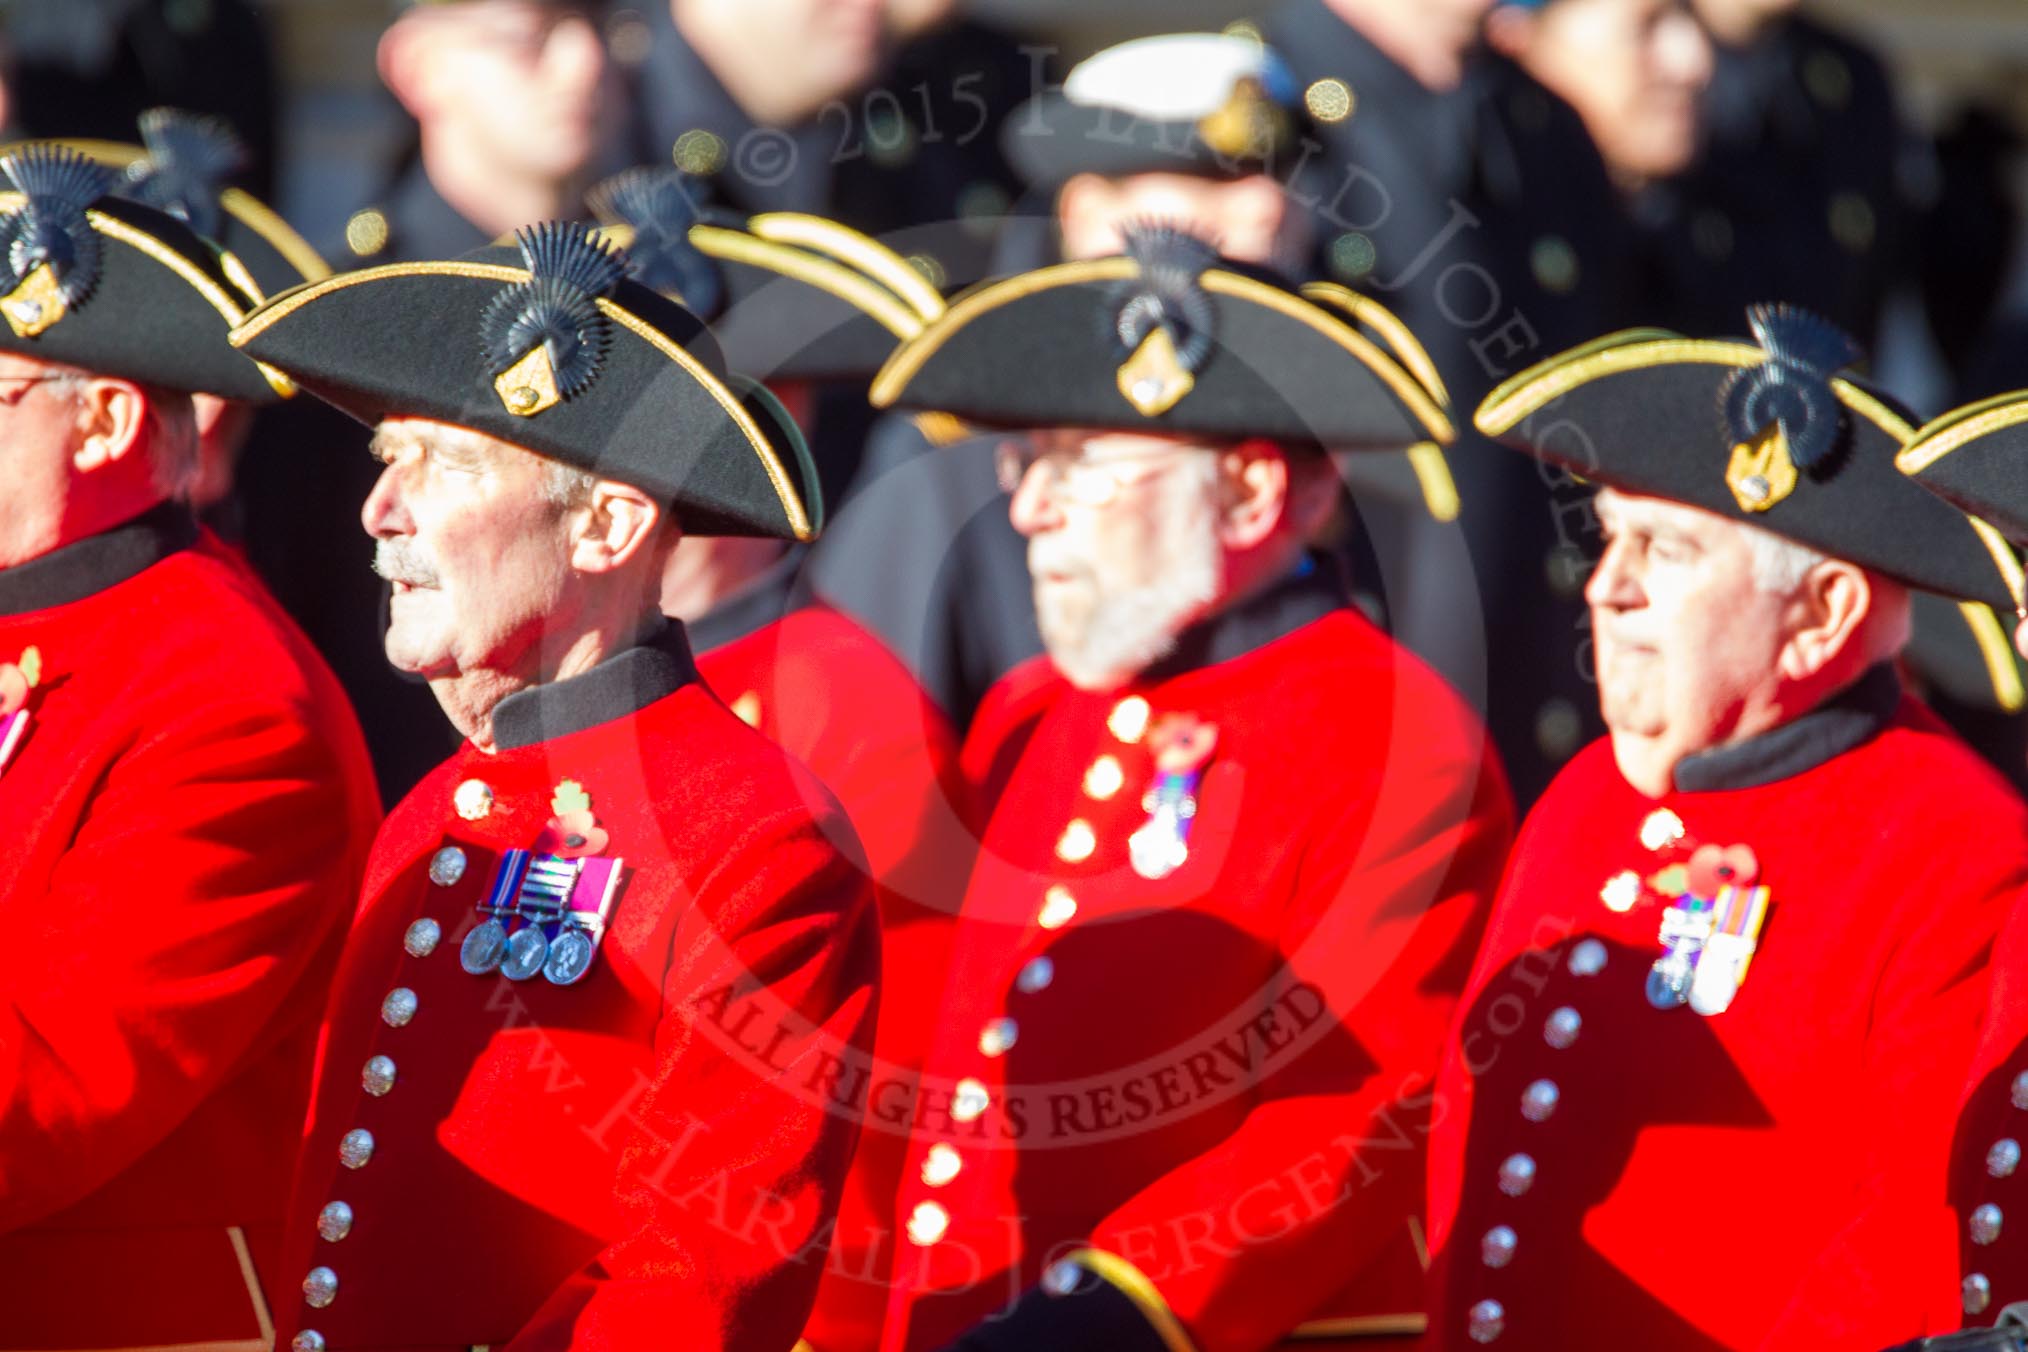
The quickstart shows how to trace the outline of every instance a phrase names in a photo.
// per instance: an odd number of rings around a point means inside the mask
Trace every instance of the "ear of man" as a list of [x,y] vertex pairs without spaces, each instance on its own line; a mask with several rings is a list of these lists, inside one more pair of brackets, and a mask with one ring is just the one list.
[[1289,515],[1294,478],[1288,454],[1271,442],[1255,439],[1220,452],[1221,541],[1232,550],[1247,550],[1266,542]]
[[1789,601],[1790,636],[1780,651],[1779,664],[1783,677],[1797,683],[1811,682],[1844,663],[1840,660],[1856,656],[1861,637],[1875,613],[1877,598],[1873,582],[1863,568],[1835,558],[1819,564],[1808,573]]
[[677,531],[657,529],[664,523],[664,510],[653,497],[633,485],[611,480],[599,480],[592,488],[587,502],[573,510],[571,529],[571,563],[578,571],[594,574],[613,573],[641,560],[647,560],[673,546]]
[[141,387],[130,381],[107,377],[89,377],[80,383],[76,408],[76,426],[80,437],[73,456],[74,467],[81,473],[93,473],[126,460],[145,440],[149,409],[148,399]]

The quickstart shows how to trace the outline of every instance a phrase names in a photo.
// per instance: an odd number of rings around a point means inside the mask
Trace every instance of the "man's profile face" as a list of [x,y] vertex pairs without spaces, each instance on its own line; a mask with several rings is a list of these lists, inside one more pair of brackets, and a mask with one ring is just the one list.
[[408,16],[401,22],[419,25],[413,36],[420,46],[409,104],[420,123],[456,131],[458,141],[478,147],[487,165],[534,178],[561,180],[583,173],[597,153],[606,125],[606,47],[587,10],[520,0],[473,0]]
[[532,453],[473,431],[424,419],[390,418],[379,424],[372,450],[384,467],[362,510],[362,524],[376,542],[375,568],[393,586],[385,654],[395,668],[431,679],[454,677],[475,669],[522,671],[534,665],[545,624],[565,602],[572,576],[567,525],[572,511],[555,503],[548,490],[550,463]]
[[1608,167],[1623,178],[1648,179],[1671,176],[1688,168],[1697,153],[1704,92],[1710,78],[1713,57],[1708,37],[1684,0],[1555,0],[1539,12],[1523,63],[1532,75],[1577,109]]
[[[63,378],[65,370],[23,355],[0,351],[0,448],[0,463],[4,463],[5,498],[21,504],[63,504],[68,497],[73,457],[81,437],[76,383]],[[0,508],[0,567],[12,566],[34,556],[47,541],[36,538],[44,523],[33,520],[30,510]]]
[[1788,637],[1786,598],[1763,591],[1756,581],[1748,527],[1695,507],[1604,489],[1597,498],[1597,511],[1609,543],[1586,588],[1602,714],[1612,732],[1661,741],[1682,756],[1725,742],[1747,692],[1765,687]]
[[[710,10],[709,20],[739,34],[755,53],[764,53],[791,102],[815,112],[828,100],[848,97],[871,84],[880,72],[887,48],[888,0],[671,0],[673,12]],[[865,111],[853,108],[851,126],[857,127]]]
[[1002,483],[1014,491],[1011,520],[1026,538],[1038,628],[1057,667],[1075,684],[1089,689],[1114,686],[1170,651],[1177,636],[1217,598],[1224,588],[1224,554],[1219,529],[1216,454],[1177,439],[1120,432],[1058,430],[1028,434],[1002,446]]

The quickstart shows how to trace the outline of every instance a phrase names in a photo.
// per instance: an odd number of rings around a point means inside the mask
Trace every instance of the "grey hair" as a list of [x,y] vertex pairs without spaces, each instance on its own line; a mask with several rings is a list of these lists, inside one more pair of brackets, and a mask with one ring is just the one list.
[[[200,471],[200,441],[192,398],[186,393],[150,383],[134,381],[143,396],[149,427],[147,451],[153,484],[165,498],[176,501],[187,501]],[[83,386],[94,376],[78,368],[58,367],[49,371],[54,389],[63,391],[75,403]]]
[[542,487],[545,498],[554,506],[567,510],[587,504],[598,481],[598,476],[563,462],[551,460],[545,463]]
[[1829,556],[1809,547],[1750,524],[1744,533],[1751,556],[1753,580],[1762,593],[1785,596],[1795,591],[1813,569],[1829,560]]
[[[1873,598],[1863,631],[1853,640],[1863,666],[1890,659],[1904,649],[1912,634],[1912,612],[1908,588],[1870,569],[1864,569]],[[1765,594],[1785,597],[1795,592],[1816,567],[1831,560],[1831,556],[1758,527],[1748,525],[1744,534],[1752,558],[1752,574],[1756,587]]]
[[189,498],[201,470],[200,439],[193,402],[188,394],[144,384],[143,389],[152,427],[150,439],[150,464],[155,485],[167,498],[180,501]]

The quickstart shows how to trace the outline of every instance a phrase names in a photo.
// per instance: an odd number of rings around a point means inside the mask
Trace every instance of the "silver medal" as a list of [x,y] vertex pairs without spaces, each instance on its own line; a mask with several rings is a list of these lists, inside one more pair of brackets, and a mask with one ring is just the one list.
[[584,930],[566,925],[550,946],[547,960],[543,968],[543,974],[548,981],[559,986],[571,985],[582,979],[589,969],[594,953],[594,946],[591,938]]
[[1659,1009],[1670,1009],[1686,1003],[1695,971],[1694,963],[1691,956],[1679,950],[1672,950],[1653,964],[1646,981],[1646,997],[1652,1006]]
[[508,941],[504,927],[497,918],[490,918],[467,934],[461,946],[460,961],[464,970],[473,975],[486,975],[500,966]]
[[506,940],[506,955],[500,962],[500,972],[511,980],[519,981],[526,980],[542,970],[549,953],[549,944],[539,924],[525,925]]

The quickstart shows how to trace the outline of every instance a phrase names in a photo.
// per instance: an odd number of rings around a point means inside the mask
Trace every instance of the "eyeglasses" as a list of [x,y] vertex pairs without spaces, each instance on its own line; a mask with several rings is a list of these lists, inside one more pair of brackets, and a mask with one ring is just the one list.
[[1000,488],[1011,495],[1019,492],[1031,472],[1039,467],[1045,475],[1044,486],[1051,497],[1089,508],[1112,503],[1126,486],[1153,475],[1121,473],[1137,465],[1170,460],[1182,447],[1164,446],[1093,459],[1081,448],[1037,445],[1033,440],[1019,439],[1002,442],[995,450],[994,461]]
[[11,405],[19,402],[31,385],[54,382],[72,382],[78,379],[76,375],[65,372],[37,375],[0,375],[0,403]]

